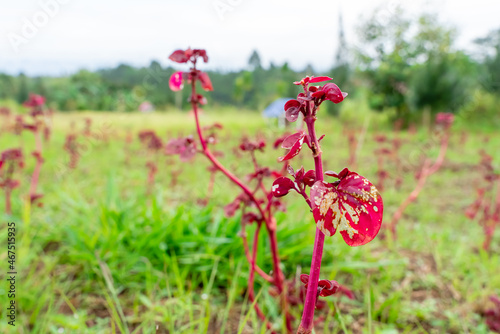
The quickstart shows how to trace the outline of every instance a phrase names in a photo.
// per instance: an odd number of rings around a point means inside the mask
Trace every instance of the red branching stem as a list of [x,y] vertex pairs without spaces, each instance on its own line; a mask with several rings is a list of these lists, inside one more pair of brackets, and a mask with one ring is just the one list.
[[[323,250],[325,235],[316,227],[316,232],[309,278],[309,282],[306,294],[303,313],[300,325],[297,334],[308,334],[312,332],[318,285],[320,273]],[[319,142],[316,134],[314,124],[316,119],[315,116],[308,116],[304,120],[306,124],[310,138],[315,165],[316,181],[323,181],[323,166],[321,157],[322,155]],[[307,114],[311,115],[311,110],[308,110]],[[308,104],[308,109],[310,109],[310,104]]]
[[[254,292],[254,280],[255,274],[256,262],[258,243],[258,237],[260,230],[261,226],[261,222],[257,223],[257,228],[256,228],[253,240],[252,255],[250,261],[251,268],[249,276],[248,288],[248,292],[250,300],[252,303],[255,299]],[[261,319],[262,317],[264,321],[266,317],[262,314]]]
[[[252,261],[252,257],[249,250],[247,236],[245,230],[245,225],[246,223],[242,221],[242,228],[241,235],[243,242],[245,254],[248,262],[251,263]],[[256,263],[255,265],[255,270],[262,278],[271,283],[273,283],[273,278],[262,270]]]
[[[278,248],[276,232],[276,221],[272,216],[267,215],[260,202],[255,197],[253,192],[245,184],[222,165],[210,151],[204,138],[199,121],[198,108],[198,102],[195,100],[196,94],[195,78],[192,78],[191,84],[192,98],[191,104],[193,109],[198,137],[203,149],[203,154],[210,160],[212,164],[241,189],[249,198],[253,202],[260,214],[265,224],[269,236],[271,251],[273,262],[273,282],[281,295],[282,303],[286,303],[286,296],[283,295],[283,285],[284,277],[280,267],[280,261],[278,253]],[[287,326],[289,333],[291,330],[291,323],[287,319]],[[255,309],[257,313],[261,312],[256,303],[255,305]],[[195,77],[196,70],[195,63],[194,65],[192,73]],[[289,319],[288,314],[285,318]]]
[[444,161],[449,141],[449,132],[447,131],[444,135],[441,141],[440,151],[438,157],[433,165],[429,170],[429,174],[433,174],[439,170],[442,165]]
[[250,151],[250,153],[253,165],[254,165],[255,171],[257,171],[259,167],[259,166],[256,159],[254,151]]

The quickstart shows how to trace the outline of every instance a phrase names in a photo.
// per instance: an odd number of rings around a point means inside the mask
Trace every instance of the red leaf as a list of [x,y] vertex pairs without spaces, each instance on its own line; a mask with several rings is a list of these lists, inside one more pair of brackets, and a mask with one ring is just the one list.
[[32,94],[30,92],[29,99],[25,102],[23,104],[24,106],[29,107],[33,107],[42,106],[45,102],[45,97],[41,96],[42,95]]
[[382,198],[373,184],[365,178],[345,168],[343,171],[336,175],[341,179],[334,183],[330,183],[317,181],[311,189],[311,197],[313,205],[313,215],[318,228],[327,236],[333,236],[338,229],[346,243],[351,246],[357,246],[365,244],[373,240],[378,233],[381,227],[383,211],[383,205]]
[[332,80],[333,79],[327,76],[321,76],[319,77],[315,77],[310,79],[309,83],[316,83],[326,81]]
[[300,110],[301,105],[299,101],[292,99],[287,102],[284,107],[286,119],[290,122],[295,122],[298,118],[298,117]]
[[304,184],[305,184],[310,187],[312,187],[314,184],[316,179],[315,170],[310,170],[305,173],[303,178]]
[[205,63],[209,62],[208,61],[208,57],[206,53],[206,50],[202,49],[197,49],[193,50],[193,53],[197,56],[202,57]]
[[173,73],[169,81],[169,86],[172,91],[178,91],[182,89],[183,87],[183,72],[179,71],[174,73]]
[[205,91],[213,91],[213,87],[210,79],[207,73],[203,72],[199,72],[198,76],[201,83],[202,87]]
[[299,132],[294,134],[293,134],[286,137],[283,141],[281,145],[282,148],[288,149],[292,148],[295,143],[301,138],[303,137],[305,133],[303,132]]
[[241,202],[238,197],[234,201],[228,204],[224,207],[225,216],[228,217],[233,217],[238,209],[239,209]]
[[242,219],[242,223],[246,224],[250,224],[253,222],[257,222],[260,220],[258,216],[254,213],[252,212],[248,212],[244,214],[241,219]]
[[336,84],[332,83],[327,83],[322,87],[322,91],[326,92],[325,93],[325,99],[333,102],[337,104],[338,103],[342,102],[343,100],[347,95],[347,93],[342,92],[338,86]]
[[175,62],[180,63],[186,63],[189,59],[189,58],[185,51],[181,50],[175,50],[169,57],[169,59]]
[[286,177],[280,177],[274,181],[273,184],[272,189],[272,193],[274,197],[281,197],[287,195],[291,189],[293,189],[297,190],[293,181]]
[[320,296],[326,297],[332,295],[336,293],[340,287],[340,286],[337,281],[329,280],[320,280],[318,283],[318,288],[321,289],[320,294]]
[[281,157],[278,158],[278,161],[282,162],[282,161],[291,159],[292,158],[297,155],[300,151],[304,142],[305,134],[305,132],[301,132],[291,135],[284,140],[282,144],[282,148],[289,149],[289,151],[285,156]]
[[343,294],[344,295],[348,298],[352,300],[356,299],[355,298],[354,293],[348,288],[342,285],[339,288],[339,293]]

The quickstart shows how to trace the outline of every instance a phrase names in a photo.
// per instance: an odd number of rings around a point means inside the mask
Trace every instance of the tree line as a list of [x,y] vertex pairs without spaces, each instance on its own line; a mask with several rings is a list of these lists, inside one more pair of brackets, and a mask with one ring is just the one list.
[[[440,111],[457,112],[472,103],[485,114],[498,114],[496,107],[500,90],[500,29],[491,32],[486,36],[476,39],[474,52],[466,52],[455,47],[457,36],[456,29],[440,24],[437,15],[425,14],[415,18],[405,14],[400,8],[394,14],[381,20],[378,12],[357,27],[358,45],[353,45],[345,39],[341,18],[338,33],[339,46],[333,61],[334,65],[327,73],[316,73],[312,65],[298,71],[291,68],[288,64],[263,66],[256,50],[251,54],[246,68],[233,72],[208,71],[215,88],[207,97],[212,106],[228,105],[246,109],[261,110],[277,98],[296,96],[297,89],[292,82],[306,75],[329,75],[352,97],[361,96],[367,99],[370,107],[378,111],[391,110],[395,118],[409,120],[420,115],[422,111],[433,113]],[[57,77],[29,77],[21,73],[15,76],[0,73],[0,100],[15,100],[20,103],[26,100],[30,92],[46,96],[52,107],[61,111],[87,110],[106,111],[135,111],[143,101],[148,101],[161,110],[173,107],[188,108],[186,92],[172,92],[168,87],[168,81],[175,68],[162,66],[158,61],[152,61],[148,66],[138,67],[122,64],[114,68],[101,69],[96,71],[81,70],[69,76]],[[338,106],[330,106],[328,110],[330,114],[339,114]]]

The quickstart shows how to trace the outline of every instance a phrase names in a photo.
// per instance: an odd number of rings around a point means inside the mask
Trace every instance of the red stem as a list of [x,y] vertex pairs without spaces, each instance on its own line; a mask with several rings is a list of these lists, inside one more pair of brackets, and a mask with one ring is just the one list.
[[[244,249],[247,260],[250,264],[252,262],[252,258],[249,250],[247,236],[245,230],[245,224],[242,220],[242,227],[241,236],[243,240]],[[262,270],[256,263],[255,268],[255,270],[262,278],[271,283],[273,283],[273,278]]]
[[[306,294],[303,313],[300,325],[297,334],[308,334],[312,332],[318,285],[320,273],[323,250],[325,235],[316,227],[316,232],[309,278],[309,282]],[[321,158],[322,154],[315,130],[314,123],[316,119],[315,116],[309,116],[304,119],[306,123],[311,142],[311,147],[313,154],[315,165],[316,177],[316,181],[323,181],[323,167]],[[311,115],[310,111],[309,109],[307,114]],[[308,104],[308,109],[311,107]]]
[[256,260],[258,244],[258,236],[260,231],[261,225],[261,223],[258,223],[255,232],[253,242],[252,255],[250,263],[251,264],[249,278],[249,284],[248,282],[249,290],[249,297],[252,303],[254,300],[254,280],[256,264]]

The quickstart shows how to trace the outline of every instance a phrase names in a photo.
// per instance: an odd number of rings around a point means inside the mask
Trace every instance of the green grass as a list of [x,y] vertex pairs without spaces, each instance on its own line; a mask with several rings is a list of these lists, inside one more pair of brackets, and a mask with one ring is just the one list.
[[[176,157],[157,156],[159,171],[153,194],[147,195],[145,162],[148,158],[137,138],[138,131],[152,128],[164,139],[193,132],[194,126],[191,116],[174,112],[146,114],[90,113],[56,114],[54,121],[54,134],[44,153],[46,161],[42,169],[40,190],[44,195],[42,208],[25,208],[22,199],[29,186],[29,176],[34,167],[34,160],[29,154],[33,146],[32,134],[26,133],[20,138],[8,133],[0,134],[0,150],[22,144],[28,159],[21,178],[22,186],[14,192],[14,216],[2,218],[0,247],[5,251],[6,221],[17,223],[17,327],[7,326],[4,309],[8,302],[4,284],[0,288],[0,333],[235,333],[266,333],[265,328],[255,315],[247,299],[245,287],[249,270],[242,248],[239,217],[225,218],[222,210],[239,192],[218,173],[212,199],[207,207],[200,207],[195,202],[206,195],[208,183],[207,161],[199,155],[193,163],[181,164]],[[481,227],[465,218],[463,209],[472,202],[479,173],[473,168],[479,161],[478,149],[483,148],[494,156],[496,166],[500,165],[500,134],[490,131],[487,143],[482,132],[468,132],[467,144],[459,145],[460,132],[466,127],[460,124],[453,132],[445,166],[429,179],[418,200],[409,206],[398,228],[399,239],[395,242],[380,238],[363,247],[351,248],[337,235],[326,240],[321,277],[337,280],[355,292],[356,300],[334,297],[326,298],[329,307],[320,312],[326,319],[317,326],[317,333],[489,333],[478,313],[486,307],[489,294],[500,294],[500,233],[496,233],[490,254],[480,249],[483,239]],[[326,118],[317,132],[328,134],[322,143],[327,170],[340,171],[348,162],[348,141],[341,131],[348,121],[357,131],[366,123],[368,130],[360,152],[356,171],[375,182],[377,178],[374,134],[383,132],[392,137],[382,115],[371,115],[355,104],[346,104],[346,112],[340,121]],[[277,215],[280,253],[287,279],[309,271],[315,227],[308,209],[298,196],[291,194],[285,199],[289,211]],[[236,159],[231,148],[239,145],[239,135],[264,136],[270,144],[283,131],[266,124],[258,115],[238,111],[215,114],[208,109],[202,119],[204,124],[219,122],[225,125],[218,148],[224,152],[223,163],[242,176],[251,171],[244,157]],[[440,149],[422,129],[415,135],[402,133],[401,157],[406,169],[402,189],[396,190],[390,179],[383,194],[386,222],[415,185],[413,174],[417,157],[423,152],[435,157]],[[85,117],[92,117],[98,138],[78,137],[83,149],[80,161],[75,170],[67,168],[68,154],[61,148],[73,122],[78,133],[83,127]],[[257,278],[258,302],[280,333],[282,322],[276,300],[268,292],[268,284]],[[267,271],[271,270],[271,260],[266,238],[262,235],[257,264]],[[269,148],[257,157],[263,164],[277,168],[276,158],[283,152]],[[313,168],[309,155],[304,151],[293,167]],[[134,134],[128,161],[124,139],[128,131]],[[182,170],[177,185],[171,184],[174,170]],[[0,255],[4,275],[7,267],[6,251]],[[301,306],[290,310],[299,320]],[[354,124],[354,114],[361,120]],[[2,194],[0,212],[4,211]]]

